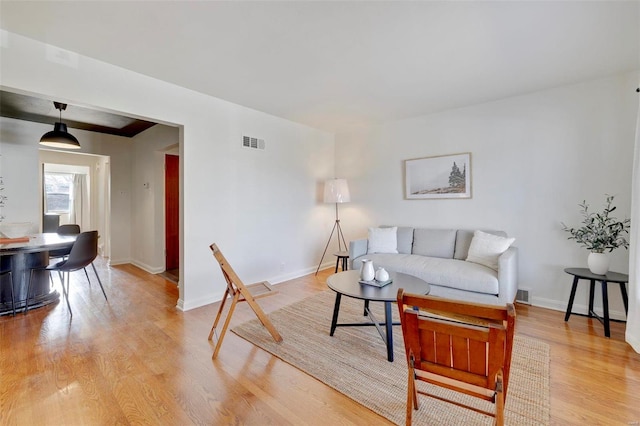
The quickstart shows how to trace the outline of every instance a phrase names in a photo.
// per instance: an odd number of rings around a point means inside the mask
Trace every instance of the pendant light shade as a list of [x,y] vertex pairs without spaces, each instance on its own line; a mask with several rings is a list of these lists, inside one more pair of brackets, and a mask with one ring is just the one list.
[[60,121],[54,124],[54,130],[46,133],[40,138],[40,144],[45,146],[57,148],[70,149],[80,149],[81,147],[78,141],[74,136],[67,132],[67,127],[65,123],[63,123],[61,118],[62,110],[65,110],[67,105],[62,103],[54,102],[54,107],[60,111]]

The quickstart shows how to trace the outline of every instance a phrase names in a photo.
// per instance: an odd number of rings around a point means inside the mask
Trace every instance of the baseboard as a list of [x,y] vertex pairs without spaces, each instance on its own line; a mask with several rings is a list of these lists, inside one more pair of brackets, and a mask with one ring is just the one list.
[[[532,296],[531,301],[532,306],[535,306],[550,309],[563,312],[566,312],[567,304],[568,301],[560,301]],[[579,304],[574,302],[572,312],[585,315],[588,315],[588,305]],[[611,319],[626,321],[626,316],[624,311],[614,310],[610,310],[609,313]],[[594,310],[596,314],[603,316],[603,312],[602,307],[594,306]]]
[[190,301],[186,304],[182,298],[179,299],[176,306],[180,311],[186,311],[210,304],[215,303],[220,301],[224,293],[222,291],[209,295],[205,296],[195,300]]
[[128,264],[132,262],[128,259],[111,259],[111,257],[108,261],[108,265],[113,266],[117,265]]
[[134,260],[133,259],[130,263],[135,266],[151,274],[157,274],[165,271],[166,268],[163,266],[152,266],[145,264],[145,263]]
[[[278,275],[270,278],[267,280],[272,284],[278,284],[284,282],[304,276],[313,273],[315,273],[318,268],[317,264],[316,266],[311,267],[307,268],[285,274]],[[330,267],[335,268],[335,262],[326,262],[320,265],[320,270],[322,270]]]
[[625,332],[625,339],[632,347],[636,352],[640,353],[640,340],[636,338],[636,337],[629,334],[628,329],[626,334]]
[[[186,303],[181,299],[178,300],[176,308],[182,311],[186,311],[210,304],[219,302],[224,293],[220,292],[190,301]],[[293,272],[272,277],[266,280],[275,285],[284,282],[310,274],[315,272],[318,266],[314,266]],[[320,270],[331,267],[335,269],[335,263],[331,262],[321,264]]]

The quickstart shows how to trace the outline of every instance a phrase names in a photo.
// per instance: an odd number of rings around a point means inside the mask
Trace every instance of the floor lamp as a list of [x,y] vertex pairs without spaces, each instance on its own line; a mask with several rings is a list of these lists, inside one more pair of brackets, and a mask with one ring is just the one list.
[[335,232],[338,238],[339,251],[342,251],[342,244],[344,245],[344,249],[346,252],[347,248],[341,227],[338,212],[338,204],[345,203],[350,201],[350,195],[346,179],[331,179],[324,182],[324,203],[335,203],[336,216],[334,225],[326,245],[320,262],[316,271],[316,276],[318,272],[334,233]]

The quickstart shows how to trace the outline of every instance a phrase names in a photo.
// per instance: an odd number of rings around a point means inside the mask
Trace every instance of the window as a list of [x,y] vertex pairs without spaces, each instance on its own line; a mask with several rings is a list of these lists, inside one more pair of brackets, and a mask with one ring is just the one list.
[[45,213],[54,213],[61,214],[70,212],[70,204],[73,182],[73,174],[69,173],[65,173],[45,172],[44,176],[45,190]]

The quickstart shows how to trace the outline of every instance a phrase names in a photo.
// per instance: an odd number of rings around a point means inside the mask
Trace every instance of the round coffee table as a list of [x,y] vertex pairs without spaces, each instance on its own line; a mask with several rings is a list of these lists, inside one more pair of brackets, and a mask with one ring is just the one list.
[[[393,282],[383,287],[379,287],[359,283],[360,273],[356,270],[341,272],[327,277],[327,284],[329,288],[336,292],[336,296],[330,333],[333,337],[336,327],[375,326],[386,344],[388,361],[393,362],[393,347],[392,326],[401,324],[392,322],[391,304],[397,300],[397,292],[401,287],[406,293],[423,294],[428,294],[430,290],[429,284],[423,280],[410,275],[393,272],[388,272]],[[364,300],[364,316],[368,316],[371,322],[355,323],[337,323],[342,295],[353,298]],[[385,322],[379,322],[368,308],[371,301],[378,302],[384,302],[385,312]]]

